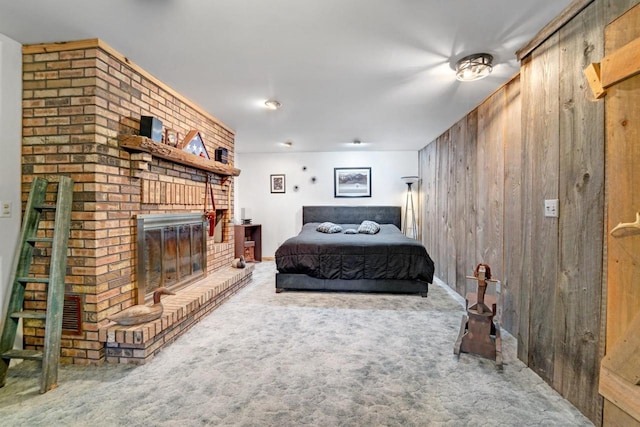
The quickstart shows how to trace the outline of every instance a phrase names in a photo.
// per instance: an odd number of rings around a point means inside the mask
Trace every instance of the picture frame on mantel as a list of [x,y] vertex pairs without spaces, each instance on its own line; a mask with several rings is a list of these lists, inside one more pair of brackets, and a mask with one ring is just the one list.
[[285,176],[284,174],[271,174],[270,177],[270,187],[271,193],[285,193],[286,191]]
[[362,167],[360,168],[334,168],[334,197],[338,198],[343,197],[371,197],[371,167]]
[[204,141],[199,131],[193,130],[187,134],[182,142],[178,148],[180,148],[184,151],[202,157],[206,159],[211,159],[207,151],[205,146]]
[[175,130],[170,128],[166,128],[165,133],[164,143],[173,147],[177,147],[180,142],[179,139],[179,133]]

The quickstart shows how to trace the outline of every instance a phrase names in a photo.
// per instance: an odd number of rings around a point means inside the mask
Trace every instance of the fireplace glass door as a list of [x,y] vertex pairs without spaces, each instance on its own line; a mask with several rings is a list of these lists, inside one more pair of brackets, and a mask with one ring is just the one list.
[[154,291],[160,287],[166,287],[174,290],[204,275],[205,269],[205,230],[202,214],[170,214],[166,215],[138,215],[138,301],[142,303],[151,299]]

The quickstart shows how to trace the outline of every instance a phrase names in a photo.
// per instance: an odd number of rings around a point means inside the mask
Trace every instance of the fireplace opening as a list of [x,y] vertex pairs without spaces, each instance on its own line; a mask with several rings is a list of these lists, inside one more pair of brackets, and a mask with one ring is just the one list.
[[144,303],[152,299],[154,291],[160,287],[166,287],[174,291],[204,276],[206,269],[206,223],[201,213],[190,214],[138,215],[137,220],[137,253],[138,303]]

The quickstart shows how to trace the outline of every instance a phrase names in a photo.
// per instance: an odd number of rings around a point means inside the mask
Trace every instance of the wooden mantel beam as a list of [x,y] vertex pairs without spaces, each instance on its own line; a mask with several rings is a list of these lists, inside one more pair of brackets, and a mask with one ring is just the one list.
[[591,63],[584,71],[585,75],[596,100],[606,95],[606,90],[613,85],[636,75],[640,73],[640,38],[638,38],[610,54],[604,57],[601,63]]
[[158,157],[198,169],[210,172],[224,176],[240,176],[240,170],[229,165],[218,162],[194,155],[177,148],[164,144],[158,143],[146,137],[134,135],[119,135],[119,141],[120,147],[128,150],[149,153],[153,156]]

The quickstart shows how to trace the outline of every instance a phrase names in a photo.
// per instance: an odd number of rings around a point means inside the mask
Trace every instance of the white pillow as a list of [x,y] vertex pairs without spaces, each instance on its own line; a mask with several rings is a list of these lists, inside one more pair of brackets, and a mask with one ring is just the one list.
[[358,228],[358,233],[369,234],[375,234],[379,232],[380,230],[380,225],[373,221],[366,220],[362,222]]
[[317,226],[316,231],[324,233],[338,233],[342,232],[342,227],[338,225],[331,222],[323,222]]

